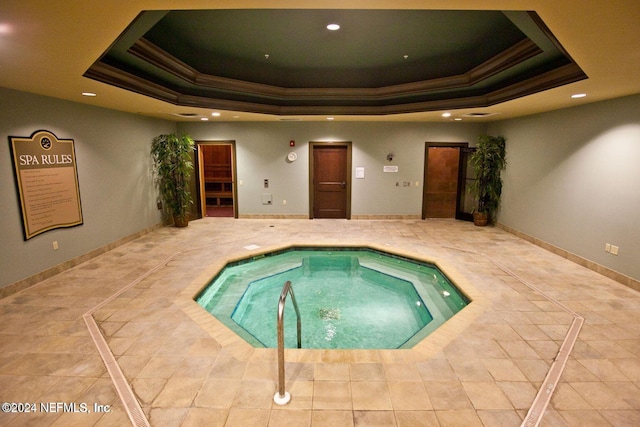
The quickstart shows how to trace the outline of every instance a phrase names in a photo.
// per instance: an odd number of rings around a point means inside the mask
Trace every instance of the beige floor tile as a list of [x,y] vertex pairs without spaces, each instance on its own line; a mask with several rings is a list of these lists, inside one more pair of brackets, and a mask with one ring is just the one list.
[[353,414],[355,427],[367,427],[371,426],[388,427],[397,427],[394,411],[376,410],[354,410]]
[[297,410],[308,410],[313,408],[313,397],[314,381],[292,381],[285,384],[285,391],[290,393],[291,398],[290,402],[281,408],[286,410],[290,409]]
[[[419,375],[413,372],[408,372],[404,380],[410,381],[420,377],[426,382],[437,381],[454,381],[458,379],[450,364],[450,360],[444,359],[433,359],[427,361],[415,363],[418,371],[419,371]],[[396,381],[401,379],[392,379]]]
[[430,399],[435,410],[462,410],[471,409],[472,407],[471,403],[460,382],[454,381],[449,381],[447,382],[428,382],[425,386]]
[[277,389],[276,383],[272,381],[242,380],[240,383],[233,402],[233,407],[242,408],[257,408],[262,409],[267,408],[271,408],[274,394]]
[[[192,222],[187,229],[162,228],[0,301],[0,387],[7,400],[36,399],[86,401],[119,405],[118,398],[81,315],[127,284],[136,284],[93,314],[153,426],[201,425],[206,419],[213,425],[267,426],[288,422],[336,427],[370,424],[407,426],[434,425],[518,425],[554,360],[573,318],[528,284],[556,298],[586,319],[540,426],[637,425],[640,394],[640,294],[494,227],[479,229],[463,222],[447,220],[326,221],[206,219]],[[287,352],[286,388],[293,395],[290,404],[278,408],[272,403],[276,387],[276,352],[270,349],[252,349],[191,301],[195,279],[208,268],[220,268],[226,256],[247,256],[246,246],[253,243],[264,248],[294,240],[299,242],[356,243],[364,241],[437,258],[454,265],[484,300],[471,323],[443,329],[438,339],[417,350],[303,350]],[[102,427],[127,422],[122,406],[112,413],[89,422]],[[497,268],[491,260],[450,248],[481,249],[526,281]],[[78,422],[57,413],[32,420],[42,426]],[[0,414],[0,425],[16,419],[11,414]],[[166,265],[160,261],[178,252],[182,253]],[[159,269],[141,280],[137,280],[158,265]],[[474,305],[459,315],[468,318]],[[198,289],[215,273],[210,272]]]
[[324,381],[348,381],[350,378],[350,368],[348,363],[332,363],[328,364],[320,363],[316,363],[314,366],[314,379]]
[[413,381],[420,377],[420,372],[417,367],[413,364],[409,363],[384,363],[383,367],[387,381]]
[[528,410],[531,406],[535,398],[538,391],[530,382],[498,382],[498,386],[507,397],[515,409],[520,410]]
[[167,382],[167,380],[154,378],[149,379],[145,378],[139,378],[133,380],[131,384],[132,389],[139,401],[141,405],[146,406],[151,405],[151,404],[162,390]]
[[398,427],[439,427],[440,425],[434,411],[395,411],[396,422]]
[[200,378],[176,377],[172,377],[165,383],[164,387],[153,402],[153,407],[190,407],[196,395],[202,386],[204,380]]
[[349,382],[343,381],[314,381],[313,400],[313,410],[352,410],[351,391],[351,386]]
[[603,381],[624,381],[631,380],[622,373],[611,360],[601,359],[580,359],[579,362],[584,366],[600,380]]
[[474,408],[479,409],[495,410],[504,409],[513,409],[513,407],[509,400],[495,382],[462,382],[462,387],[471,401]]
[[612,425],[598,412],[593,410],[591,411],[583,410],[585,411],[558,411],[559,415],[565,420],[568,426],[593,427],[611,427]]
[[316,410],[312,412],[312,416],[311,418],[313,427],[354,427],[353,415],[352,411],[317,410]]
[[577,411],[594,409],[569,383],[559,383],[556,388],[551,400],[551,407],[558,411]]
[[228,413],[229,411],[225,409],[199,408],[190,408],[182,425],[182,427],[199,427],[203,426],[212,427],[224,427],[227,420]]
[[483,359],[482,362],[496,381],[525,381],[527,380],[525,376],[511,359]]
[[623,358],[619,359],[613,359],[612,361],[617,368],[631,381],[640,381],[640,359],[636,358]]
[[275,409],[271,411],[268,425],[275,427],[307,427],[311,426],[311,415],[312,411],[308,410],[289,410]]
[[[454,358],[447,361],[452,367],[457,379],[461,381],[491,381],[493,378],[488,370],[481,360],[467,359],[460,359]],[[546,368],[544,371],[545,375],[547,371]]]
[[506,427],[517,426],[521,424],[522,420],[516,411],[500,410],[480,410],[476,412],[478,416],[481,420],[484,426],[499,427]]
[[194,401],[194,405],[198,407],[213,408],[230,408],[235,398],[235,396],[240,386],[240,380],[224,379],[220,379],[208,378],[203,384]]
[[232,408],[229,413],[225,427],[267,427],[269,420],[270,410],[266,409],[236,408]]
[[400,382],[389,382],[388,385],[393,408],[396,411],[423,410],[432,410],[433,407],[426,391],[425,384],[422,382],[417,382],[404,381]]
[[350,377],[351,381],[383,381],[386,379],[384,367],[381,363],[352,363],[350,366]]
[[606,410],[598,412],[612,425],[618,427],[635,427],[640,425],[640,411],[636,410],[624,411],[625,410],[611,411]]
[[[622,397],[615,388],[610,387],[606,384],[601,382],[574,382],[570,384],[574,389],[579,394],[596,410],[629,410],[633,409],[629,404],[622,399]],[[615,386],[616,383],[610,383]]]
[[387,383],[381,382],[366,382],[352,382],[351,387],[353,410],[389,410],[393,409],[391,398],[389,394],[389,389]]
[[436,415],[441,427],[458,427],[462,426],[469,427],[484,427],[483,423],[474,410],[448,410],[444,411],[436,411]]

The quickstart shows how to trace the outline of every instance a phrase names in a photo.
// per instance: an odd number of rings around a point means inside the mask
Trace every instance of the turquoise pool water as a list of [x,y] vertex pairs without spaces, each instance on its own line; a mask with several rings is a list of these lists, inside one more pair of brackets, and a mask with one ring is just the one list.
[[[336,248],[293,248],[228,264],[212,281],[196,300],[199,304],[252,345],[259,347],[277,347],[276,319],[279,296],[285,281],[291,281],[301,314],[303,348],[381,349],[410,348],[468,304],[468,299],[433,265],[370,249]],[[289,297],[284,308],[285,347],[296,347],[296,317],[292,302]]]

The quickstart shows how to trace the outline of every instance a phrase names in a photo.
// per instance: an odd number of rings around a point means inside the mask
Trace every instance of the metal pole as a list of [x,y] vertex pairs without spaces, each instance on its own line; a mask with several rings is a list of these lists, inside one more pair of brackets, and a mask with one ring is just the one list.
[[285,391],[284,340],[284,310],[287,294],[290,294],[293,303],[297,318],[297,346],[301,349],[301,323],[300,314],[290,281],[287,281],[284,285],[279,299],[277,315],[277,330],[278,374],[278,391],[274,396],[274,402],[279,405],[284,405],[288,403],[291,397],[289,393]]

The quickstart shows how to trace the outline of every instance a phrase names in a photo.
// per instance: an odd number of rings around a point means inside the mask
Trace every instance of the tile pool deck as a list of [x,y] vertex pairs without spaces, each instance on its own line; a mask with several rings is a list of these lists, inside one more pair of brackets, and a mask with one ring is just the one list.
[[[142,410],[146,422],[153,426],[493,426],[521,426],[540,389],[547,390],[546,377],[577,317],[584,320],[539,426],[640,426],[640,293],[499,229],[450,220],[284,220],[209,218],[191,222],[187,229],[162,228],[57,275],[23,291],[0,300],[0,402],[35,403],[38,413],[0,413],[0,425],[111,426],[130,425],[129,416],[87,326],[93,321]],[[290,404],[281,407],[272,402],[277,386],[276,349],[252,349],[197,306],[190,298],[229,258],[245,256],[290,243],[339,244],[368,244],[436,260],[455,267],[455,274],[476,300],[423,342],[408,350],[286,350],[287,390],[293,395]],[[90,413],[69,411],[73,402],[81,412],[86,403]],[[96,411],[93,404],[109,406],[109,413]],[[43,413],[44,403],[52,412]]]

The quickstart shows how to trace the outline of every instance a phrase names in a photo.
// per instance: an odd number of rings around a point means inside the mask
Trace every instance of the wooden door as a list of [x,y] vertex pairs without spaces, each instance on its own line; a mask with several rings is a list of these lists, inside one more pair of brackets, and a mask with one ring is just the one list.
[[467,149],[468,143],[427,143],[425,154],[425,168],[423,204],[423,218],[459,218],[460,204],[465,200],[462,194],[466,189],[461,183],[461,174],[466,168],[461,167],[462,156],[462,151]]
[[312,162],[311,166],[312,174],[312,218],[350,218],[350,144],[332,144],[312,143]]
[[206,216],[236,217],[237,210],[235,200],[235,165],[234,146],[233,142],[197,142],[198,156],[199,195],[201,215]]
[[459,149],[454,147],[429,147],[427,170],[427,193],[426,216],[429,218],[454,218],[456,211],[458,183],[459,159]]

